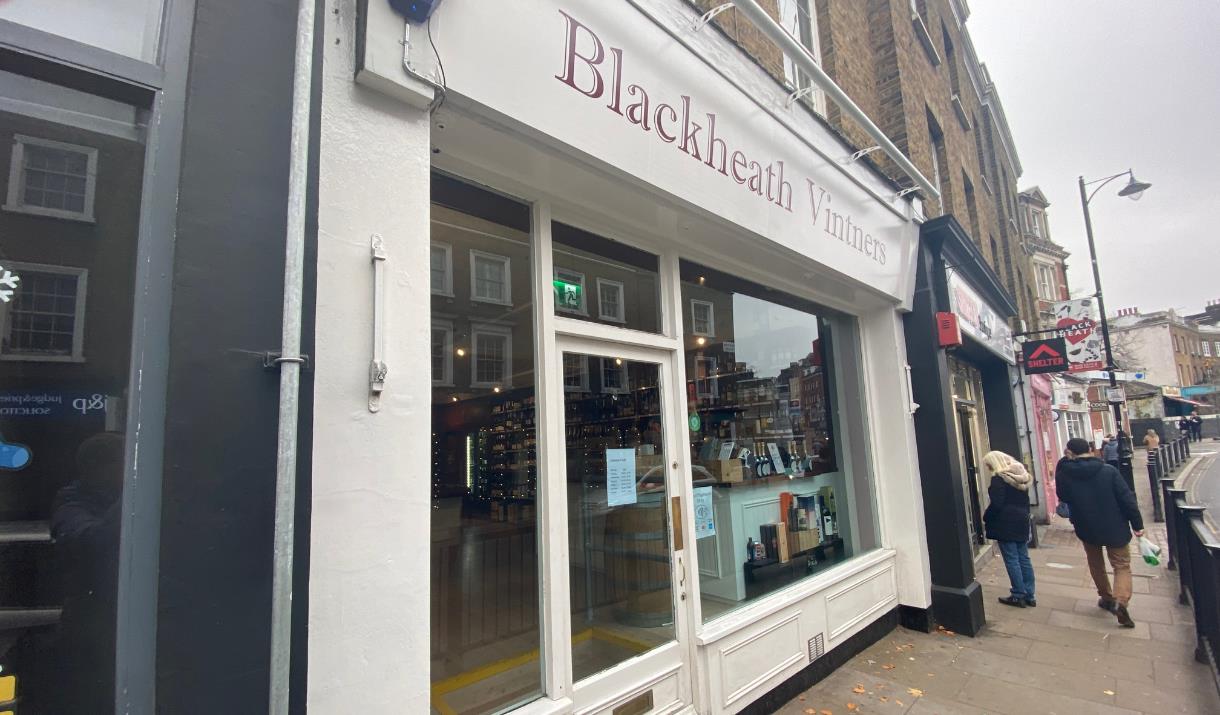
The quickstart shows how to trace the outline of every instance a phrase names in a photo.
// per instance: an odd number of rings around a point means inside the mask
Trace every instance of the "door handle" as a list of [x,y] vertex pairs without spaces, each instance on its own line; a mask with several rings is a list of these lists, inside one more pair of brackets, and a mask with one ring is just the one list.
[[679,496],[671,497],[671,521],[673,550],[676,552],[683,550],[684,546],[682,523],[682,517],[681,500]]

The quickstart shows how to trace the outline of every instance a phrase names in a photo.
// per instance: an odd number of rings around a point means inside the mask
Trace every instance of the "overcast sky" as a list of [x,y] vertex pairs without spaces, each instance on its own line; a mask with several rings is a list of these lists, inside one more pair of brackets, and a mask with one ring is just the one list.
[[1212,0],[971,0],[968,26],[978,54],[999,89],[1023,168],[1020,189],[1040,186],[1052,204],[1048,211],[1052,238],[1071,252],[1069,278],[1073,296],[1093,291],[1077,178],[1098,179],[1132,168],[1137,177],[1154,185],[1138,202],[1114,195],[1126,178],[1109,183],[1090,203],[1107,311],[1136,306],[1145,312],[1167,308],[1199,312],[1207,300],[1220,299],[1220,235],[1214,218],[1220,203],[1220,59],[1215,36],[1220,26],[1220,3]]

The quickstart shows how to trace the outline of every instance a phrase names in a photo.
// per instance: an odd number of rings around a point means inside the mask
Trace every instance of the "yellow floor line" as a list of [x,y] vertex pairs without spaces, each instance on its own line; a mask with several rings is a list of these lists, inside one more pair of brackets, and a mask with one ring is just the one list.
[[[444,700],[444,696],[461,689],[534,661],[540,657],[540,650],[536,648],[519,655],[493,662],[475,669],[448,678],[432,685],[431,690],[432,707],[436,709],[440,715],[458,715]],[[594,639],[605,641],[639,653],[652,649],[654,645],[599,628],[594,627],[583,630],[572,637],[571,642],[575,644]]]

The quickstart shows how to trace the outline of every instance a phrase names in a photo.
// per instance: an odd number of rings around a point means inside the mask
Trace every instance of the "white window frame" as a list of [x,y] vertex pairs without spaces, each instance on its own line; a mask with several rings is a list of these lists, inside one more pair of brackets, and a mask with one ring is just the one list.
[[580,287],[580,304],[578,308],[569,308],[556,303],[555,308],[560,312],[584,316],[588,316],[588,300],[585,273],[555,265],[553,269],[553,279],[569,283],[577,283]]
[[[629,392],[628,380],[627,363],[624,359],[621,365],[615,363],[616,358],[606,357],[600,357],[600,383],[602,392],[608,394],[624,394]],[[621,387],[607,387],[605,377],[608,369],[618,371],[621,376]]]
[[[715,337],[715,328],[714,305],[712,302],[695,299],[690,299],[691,317],[691,334],[696,336],[707,337]],[[695,305],[706,306],[708,310],[707,327],[707,332],[702,332],[696,329],[697,321],[695,313]]]
[[[477,388],[493,388],[498,387],[505,389],[511,387],[512,369],[512,329],[508,326],[484,323],[473,323],[471,330],[471,345],[470,349],[471,365],[471,386]],[[484,334],[505,337],[505,354],[503,368],[503,380],[498,382],[492,381],[479,381],[478,376],[479,348],[479,336]]]
[[1041,218],[1042,213],[1039,209],[1031,208],[1030,218],[1031,216],[1031,232],[1035,237],[1044,238],[1044,233]]
[[441,249],[445,255],[445,277],[442,285],[438,286],[434,284],[430,287],[432,295],[439,295],[447,297],[454,297],[453,265],[452,254],[452,246],[448,244],[439,242],[430,242],[430,277],[431,275],[431,250]]
[[[511,285],[511,257],[471,249],[470,254],[470,263],[471,273],[470,277],[471,289],[471,301],[476,302],[508,306],[512,306]],[[477,262],[480,258],[500,262],[504,268],[504,298],[500,300],[479,296],[477,290]]]
[[576,353],[564,353],[565,360],[570,355],[578,358],[580,362],[580,384],[576,385],[569,385],[567,382],[567,367],[565,363],[564,367],[564,373],[562,377],[563,387],[565,392],[588,392],[590,383],[589,364],[589,359],[587,355]]
[[438,377],[434,372],[432,376],[432,385],[439,387],[450,387],[454,384],[453,379],[454,327],[452,321],[434,319],[431,323],[431,331],[441,330],[445,332],[444,357],[443,374]]
[[1212,357],[1212,354],[1210,341],[1204,340],[1200,341],[1202,348],[1202,353],[1204,357]]
[[[777,22],[796,42],[808,50],[820,66],[821,62],[820,40],[813,0],[779,0],[777,6],[779,18]],[[825,94],[796,64],[788,55],[783,54],[783,70],[785,82],[793,91],[811,88],[805,96],[810,106],[819,116],[826,116],[826,103]],[[808,30],[810,40],[808,44],[803,40],[800,33],[802,29]],[[807,21],[807,27],[803,28],[796,24],[801,22],[802,14]]]
[[[1066,426],[1069,438],[1075,438],[1090,439],[1091,436],[1083,413],[1074,411],[1068,411]],[[1079,429],[1073,430],[1074,422]],[[1074,434],[1076,430],[1080,434]]]
[[[14,136],[13,142],[6,201],[2,208],[6,211],[92,223],[96,221],[94,211],[97,171],[98,150],[93,147],[73,144],[19,134]],[[87,160],[84,209],[80,212],[24,204],[25,184],[24,159],[26,146],[37,146],[81,153],[86,155]]]
[[[600,319],[618,323],[625,323],[625,287],[623,282],[601,278],[597,278],[598,315]],[[618,297],[618,315],[607,314],[604,308],[604,303],[602,299],[602,291],[603,287],[611,287],[617,289]]]
[[[0,360],[4,361],[85,363],[83,351],[85,326],[88,269],[74,267],[32,263],[6,262],[4,267],[13,272],[20,278],[23,272],[51,273],[77,276],[77,291],[74,309],[74,324],[72,353],[68,355],[52,355],[33,353],[14,353],[0,352]],[[0,304],[0,336],[9,334],[9,325],[13,303]]]
[[1056,293],[1057,289],[1054,267],[1040,262],[1035,262],[1038,284],[1038,292],[1041,299],[1053,301],[1057,299]]

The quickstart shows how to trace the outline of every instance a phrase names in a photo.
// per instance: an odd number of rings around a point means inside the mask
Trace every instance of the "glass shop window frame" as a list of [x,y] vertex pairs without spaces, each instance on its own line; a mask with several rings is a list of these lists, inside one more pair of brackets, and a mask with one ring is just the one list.
[[[598,360],[587,360],[581,388],[566,384],[565,371],[546,367],[563,365],[558,347],[562,335],[617,341],[627,346],[672,350],[676,385],[689,382],[684,356],[687,321],[694,322],[694,309],[682,294],[682,262],[687,258],[714,271],[734,270],[713,256],[690,251],[662,234],[626,230],[610,217],[593,218],[579,209],[569,210],[560,199],[516,185],[512,190],[496,188],[494,176],[482,181],[477,169],[466,167],[458,174],[434,165],[433,174],[478,187],[530,206],[530,291],[535,319],[533,368],[538,399],[537,413],[539,540],[539,617],[544,626],[538,655],[542,662],[542,693],[535,702],[571,697],[582,683],[571,680],[571,614],[564,609],[568,564],[552,555],[547,536],[564,543],[569,514],[564,491],[564,395],[569,391],[591,387],[604,368]],[[549,227],[557,222],[657,256],[659,323],[657,332],[644,332],[619,324],[590,322],[556,309],[553,282],[563,261],[555,262],[555,252],[562,244],[552,239]],[[818,316],[833,318],[835,362],[841,369],[848,360],[855,363],[830,383],[838,395],[839,409],[832,414],[837,466],[859,485],[848,492],[853,499],[867,498],[867,504],[853,505],[853,510],[869,509],[872,530],[870,547],[855,549],[845,561],[750,600],[723,615],[727,618],[751,617],[808,595],[791,593],[811,579],[833,579],[888,543],[877,498],[870,440],[865,436],[850,437],[850,431],[868,430],[862,339],[856,315],[819,307]],[[686,599],[674,604],[688,614],[691,632],[683,638],[694,638],[720,618],[704,619],[700,602],[698,553],[696,548],[690,441],[673,446],[684,471],[677,479],[684,517]],[[669,395],[668,415],[680,425],[686,422],[687,401]],[[715,306],[709,303],[705,338],[717,337]],[[600,286],[596,314],[586,294],[581,299],[586,313],[600,315]],[[843,402],[854,401],[855,416],[845,420]],[[473,261],[471,257],[471,301],[476,303]],[[816,306],[810,298],[785,294],[795,300]],[[697,661],[685,660],[686,667],[697,673]],[[476,350],[472,341],[470,357],[473,365]],[[551,582],[553,594],[541,586]],[[472,336],[481,326],[471,325]]]

